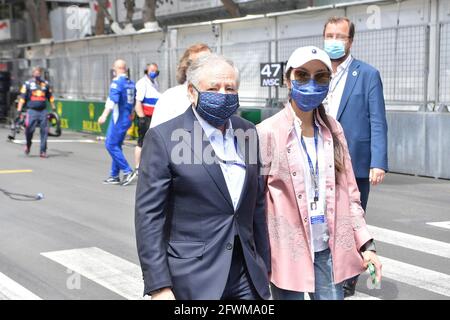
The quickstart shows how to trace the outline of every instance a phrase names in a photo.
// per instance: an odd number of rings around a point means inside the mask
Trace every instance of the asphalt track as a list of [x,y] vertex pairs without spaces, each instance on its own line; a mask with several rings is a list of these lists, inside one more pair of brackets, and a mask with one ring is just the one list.
[[[140,298],[141,279],[134,237],[134,208],[135,182],[127,187],[103,185],[102,181],[109,175],[110,159],[102,142],[92,135],[66,132],[59,138],[49,138],[48,159],[41,159],[38,154],[38,142],[34,143],[29,157],[23,154],[23,145],[5,141],[8,129],[0,127],[0,189],[13,193],[20,193],[33,197],[42,192],[44,199],[37,201],[20,201],[11,199],[0,191],[0,299],[22,298],[59,299],[125,299]],[[367,284],[367,274],[363,275],[358,285],[357,299],[450,299],[450,230],[445,227],[450,218],[450,181],[388,173],[385,183],[372,189],[367,212],[367,220],[377,234],[377,247],[385,267],[386,275],[380,289],[371,289]],[[129,141],[124,147],[125,156],[132,164],[134,143]],[[441,223],[436,226],[427,223]]]

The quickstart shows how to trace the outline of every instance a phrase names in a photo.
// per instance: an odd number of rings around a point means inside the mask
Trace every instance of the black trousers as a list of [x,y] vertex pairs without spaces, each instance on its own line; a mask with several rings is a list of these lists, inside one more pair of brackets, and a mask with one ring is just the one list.
[[235,237],[233,252],[232,261],[229,274],[227,281],[221,300],[261,300],[261,298],[257,292],[253,284],[247,269],[240,241],[238,237]]
[[368,201],[370,189],[370,185],[369,178],[356,178],[356,180],[360,193],[360,198],[361,204],[364,210],[365,212],[366,210],[366,209]]
[[151,117],[146,116],[141,118],[140,117],[136,117],[138,118],[138,136],[137,145],[141,148],[142,148],[145,135],[149,128],[151,121]]

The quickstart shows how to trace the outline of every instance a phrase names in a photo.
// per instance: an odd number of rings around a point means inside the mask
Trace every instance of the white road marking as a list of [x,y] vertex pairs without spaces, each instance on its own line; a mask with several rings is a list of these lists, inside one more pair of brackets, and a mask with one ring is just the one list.
[[394,245],[442,257],[446,258],[450,258],[450,243],[435,240],[413,235],[400,232],[392,230],[381,228],[373,226],[368,226],[369,231],[376,241],[377,240]]
[[[48,139],[47,142],[50,143],[97,143],[97,140],[89,139]],[[20,144],[24,144],[27,142],[24,140],[13,140],[13,143]],[[39,140],[32,140],[32,142],[38,143],[41,141]]]
[[[96,247],[87,248],[40,253],[44,256],[89,279],[127,299],[142,299],[143,285],[142,275],[140,267],[119,257],[113,255]],[[450,297],[450,275],[405,263],[384,257],[380,257],[383,267],[383,277],[395,281],[445,296]],[[364,293],[358,292],[355,297],[348,300],[378,300],[380,299]]]
[[42,299],[25,288],[2,273],[0,273],[0,300],[42,300]]
[[450,229],[450,221],[444,221],[440,222],[432,222],[426,223],[429,225],[442,228],[449,229]]
[[381,300],[381,299],[361,292],[355,292],[355,295],[351,297],[345,298],[345,300]]
[[[413,286],[445,296],[450,297],[450,275],[420,267],[383,257],[380,257],[382,265],[382,276],[395,281],[404,283]],[[383,287],[383,279],[380,286]]]
[[135,300],[142,299],[142,294],[144,288],[142,274],[140,267],[128,261],[95,247],[87,248],[40,253],[44,256],[89,279],[125,298],[131,300]]

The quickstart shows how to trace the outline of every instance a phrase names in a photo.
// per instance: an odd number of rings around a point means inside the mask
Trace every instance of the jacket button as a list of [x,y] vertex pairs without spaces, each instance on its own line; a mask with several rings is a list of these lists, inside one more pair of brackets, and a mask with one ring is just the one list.
[[329,165],[329,168],[332,168],[332,165]]
[[289,148],[287,148],[287,152],[290,153],[291,151],[291,149]]
[[307,218],[304,218],[304,219],[305,224],[308,220]]
[[231,250],[233,247],[234,246],[230,243],[227,243],[226,248],[227,250]]
[[298,198],[301,199],[302,199],[302,195],[300,194],[298,194]]
[[295,176],[296,176],[296,172],[293,172],[292,175]]

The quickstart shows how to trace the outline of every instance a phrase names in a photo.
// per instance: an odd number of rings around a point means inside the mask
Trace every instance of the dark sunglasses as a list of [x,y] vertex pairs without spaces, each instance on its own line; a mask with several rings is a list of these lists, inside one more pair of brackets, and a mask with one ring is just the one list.
[[329,84],[331,80],[331,72],[327,71],[321,71],[312,75],[308,72],[304,70],[300,69],[297,69],[293,70],[295,80],[302,84],[304,84],[308,83],[311,79],[315,80],[317,84],[322,85],[329,85]]

